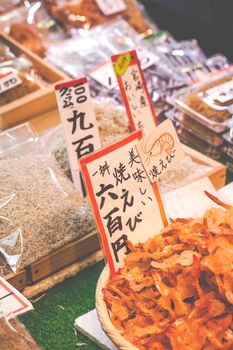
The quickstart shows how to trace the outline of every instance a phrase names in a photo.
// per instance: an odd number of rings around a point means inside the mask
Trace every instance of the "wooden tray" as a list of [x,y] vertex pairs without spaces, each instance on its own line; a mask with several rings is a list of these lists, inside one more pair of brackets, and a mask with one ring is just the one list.
[[99,238],[96,230],[93,230],[92,232],[80,239],[75,240],[67,244],[46,256],[33,263],[17,273],[13,273],[6,276],[6,280],[10,283],[16,288],[21,291],[28,286],[33,285],[39,281],[70,265],[75,262],[80,260],[85,257],[95,252],[100,249]]
[[21,123],[30,119],[36,116],[47,112],[56,108],[56,101],[54,91],[54,84],[55,84],[69,78],[64,74],[55,68],[48,64],[42,59],[37,56],[6,34],[0,33],[0,40],[8,46],[9,46],[16,56],[23,54],[29,58],[37,69],[41,75],[50,85],[44,89],[33,92],[12,102],[0,107],[0,125],[3,130],[11,127]]

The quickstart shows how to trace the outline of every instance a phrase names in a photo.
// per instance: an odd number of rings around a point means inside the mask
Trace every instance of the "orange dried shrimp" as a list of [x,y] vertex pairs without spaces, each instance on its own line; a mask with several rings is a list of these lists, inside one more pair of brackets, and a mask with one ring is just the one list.
[[223,203],[213,196],[207,193],[206,194],[225,209],[213,208],[209,209],[201,219],[176,219],[159,234],[150,239],[144,244],[140,243],[134,246],[130,243],[128,245],[131,251],[125,258],[125,265],[116,276],[111,277],[103,291],[104,299],[108,308],[111,321],[124,337],[139,349],[148,350],[233,350],[233,208]]

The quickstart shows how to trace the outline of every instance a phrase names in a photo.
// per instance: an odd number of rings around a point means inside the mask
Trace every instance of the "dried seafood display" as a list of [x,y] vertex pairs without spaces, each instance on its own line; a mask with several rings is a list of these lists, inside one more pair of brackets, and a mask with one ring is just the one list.
[[137,348],[143,350],[153,349],[160,350],[228,350],[233,349],[233,275],[232,271],[233,257],[233,207],[223,203],[212,195],[205,193],[213,200],[225,209],[217,207],[207,210],[203,218],[197,219],[188,218],[175,220],[159,234],[150,239],[146,243],[133,246],[129,241],[128,246],[131,251],[125,258],[125,265],[116,276],[111,277],[102,292],[113,324],[120,333]]

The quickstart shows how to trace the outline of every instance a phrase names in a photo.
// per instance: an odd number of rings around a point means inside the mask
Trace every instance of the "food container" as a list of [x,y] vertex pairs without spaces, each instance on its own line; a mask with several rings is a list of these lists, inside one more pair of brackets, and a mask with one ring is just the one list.
[[177,119],[181,126],[182,126],[193,134],[197,136],[199,138],[205,141],[209,144],[215,147],[217,147],[223,145],[224,141],[224,140],[221,134],[216,133],[208,128],[202,124],[201,124],[184,113],[179,112],[175,114],[175,118]]
[[232,122],[233,108],[233,69],[231,66],[230,68],[221,73],[220,73],[205,81],[194,85],[193,87],[189,88],[185,91],[175,98],[175,104],[177,108],[189,115],[189,116],[210,129],[218,133],[223,132],[229,128]]
[[182,142],[193,147],[200,152],[205,154],[211,158],[216,159],[216,160],[221,158],[222,152],[221,147],[218,147],[212,146],[208,143],[194,134],[189,130],[184,127],[180,126],[177,128],[177,132]]

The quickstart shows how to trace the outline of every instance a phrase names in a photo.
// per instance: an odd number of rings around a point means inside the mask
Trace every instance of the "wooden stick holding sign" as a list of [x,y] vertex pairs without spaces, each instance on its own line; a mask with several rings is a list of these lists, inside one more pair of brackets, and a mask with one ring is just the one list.
[[142,135],[142,131],[137,131],[124,139],[114,144],[92,154],[80,160],[80,162],[90,199],[96,219],[102,243],[110,270],[111,274],[115,274],[123,264],[124,257],[129,251],[127,243],[128,240],[134,244],[145,241],[159,232],[167,223],[163,205],[159,195],[158,189],[152,186],[145,172],[139,156],[135,147]]
[[144,134],[149,134],[158,123],[153,106],[145,81],[144,77],[137,54],[135,50],[123,54],[115,55],[111,57],[114,69],[120,89],[123,101],[125,105],[130,124],[133,131],[137,130],[142,129]]
[[70,165],[74,184],[77,190],[85,197],[86,193],[80,170],[79,161],[82,157],[93,152],[101,147],[101,145],[98,128],[96,122],[95,111],[92,103],[88,84],[86,78],[79,79],[62,83],[55,86],[56,96],[60,115],[64,128]]

